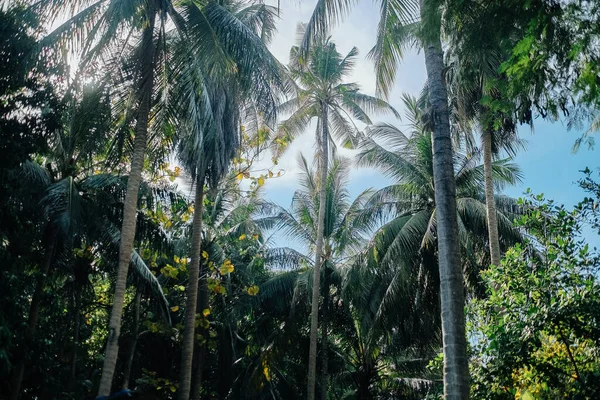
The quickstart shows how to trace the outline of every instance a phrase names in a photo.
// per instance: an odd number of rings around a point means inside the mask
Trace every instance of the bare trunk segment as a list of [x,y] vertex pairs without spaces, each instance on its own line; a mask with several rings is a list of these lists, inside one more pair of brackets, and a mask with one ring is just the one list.
[[321,394],[320,396],[321,400],[327,400],[328,386],[328,331],[329,303],[330,299],[329,294],[329,285],[327,271],[324,271],[324,283],[323,281],[324,291],[321,326],[322,334],[322,356],[321,379]]
[[493,176],[492,151],[492,140],[493,131],[486,129],[483,133],[483,148],[484,170],[485,195],[486,199],[486,211],[490,248],[491,264],[494,265],[499,266],[501,259],[501,254],[500,249],[496,207],[495,198]]
[[[453,152],[450,128],[447,91],[444,76],[444,66],[442,46],[438,35],[434,40],[428,38],[423,45],[429,88],[429,93],[433,119],[433,164],[437,228],[438,252],[440,280],[441,311],[444,361],[444,399],[449,400],[465,400],[469,398],[469,377],[464,309],[465,305],[463,275],[460,260],[459,235],[456,204],[456,190],[453,161]],[[425,15],[428,11],[427,0],[420,0],[422,20],[426,20]]]
[[198,284],[200,268],[201,249],[202,239],[202,222],[204,190],[204,174],[199,174],[196,184],[195,203],[195,207],[193,219],[193,225],[190,270],[189,271],[189,279],[186,291],[187,296],[186,305],[186,311],[184,332],[182,350],[180,385],[178,395],[178,400],[189,400],[192,380],[195,327],[198,292]]

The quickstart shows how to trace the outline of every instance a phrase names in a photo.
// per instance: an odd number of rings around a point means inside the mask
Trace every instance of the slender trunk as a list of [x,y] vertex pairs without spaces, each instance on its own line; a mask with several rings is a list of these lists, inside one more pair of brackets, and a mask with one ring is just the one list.
[[[433,119],[433,165],[436,211],[439,268],[444,364],[444,395],[446,400],[463,400],[469,398],[469,379],[464,310],[465,306],[463,276],[460,260],[460,255],[456,201],[456,192],[453,162],[453,153],[449,119],[447,91],[444,76],[444,63],[441,42],[438,34],[433,40],[425,40],[424,51],[429,87],[429,93]],[[427,0],[420,0],[422,20],[426,20],[428,10],[424,7]]]
[[324,221],[326,204],[326,184],[328,165],[328,120],[327,107],[323,105],[321,120],[322,130],[320,154],[321,157],[319,165],[320,169],[319,208],[317,224],[317,237],[315,253],[315,259],[313,275],[313,284],[311,310],[310,343],[308,366],[307,400],[315,400],[316,371],[317,361],[318,318],[320,291],[320,273],[322,258],[324,226]]
[[493,265],[499,266],[501,258],[498,229],[496,205],[494,196],[492,154],[492,130],[486,129],[483,133],[483,148],[484,170],[484,176],[486,203],[486,210],[487,218],[490,249],[491,263]]
[[206,356],[206,345],[200,344],[197,350],[197,363],[194,375],[191,396],[191,400],[197,400],[201,399],[202,389],[203,374],[205,365],[204,361]]
[[118,345],[126,288],[127,276],[135,238],[138,196],[141,181],[147,142],[147,136],[149,117],[151,107],[154,72],[154,59],[155,47],[153,43],[154,24],[156,15],[151,6],[148,11],[149,22],[142,33],[141,54],[140,62],[141,74],[139,85],[139,110],[138,110],[130,172],[127,182],[126,194],[124,202],[123,215],[119,253],[119,260],[115,288],[115,292],[108,329],[108,340],[106,348],[103,369],[98,392],[98,396],[105,396],[110,394],[115,369],[118,355]]
[[78,283],[77,285],[75,296],[75,307],[74,324],[73,355],[71,367],[71,374],[69,386],[72,391],[75,387],[76,381],[76,374],[78,354],[79,342],[81,319],[81,294],[82,288]]
[[132,342],[129,349],[128,355],[126,360],[123,374],[122,389],[127,389],[129,386],[130,376],[136,349],[139,332],[140,311],[141,307],[141,292],[138,288],[134,299],[133,310],[133,319]]
[[196,184],[195,203],[195,208],[193,220],[193,227],[190,263],[189,279],[186,292],[187,294],[185,324],[182,349],[181,370],[180,383],[178,397],[179,400],[189,400],[192,377],[194,344],[196,313],[198,294],[198,284],[200,269],[201,248],[202,240],[202,221],[203,205],[204,173],[198,175]]
[[320,396],[321,400],[327,400],[328,386],[328,330],[329,294],[328,271],[325,271],[323,284],[324,290],[321,324],[322,336],[322,350],[321,385],[321,394]]
[[[200,343],[198,347],[197,364],[193,383],[191,398],[193,400],[199,400],[201,397],[203,374],[205,363],[206,347],[205,343]],[[199,281],[199,288],[198,290],[199,296],[197,304],[198,308],[201,312],[206,308],[208,308],[208,302],[207,273],[207,266],[205,262],[201,262],[200,276]],[[208,331],[200,326],[199,325],[198,332],[205,338],[207,338]]]
[[[43,298],[46,279],[49,273],[53,258],[56,245],[58,231],[54,228],[51,228],[47,246],[41,267],[42,273],[37,282],[30,306],[28,321],[28,336],[32,339],[35,333],[39,314]],[[12,391],[10,396],[10,400],[17,400],[19,397],[27,359],[27,348],[24,348],[22,356],[13,373],[12,382]]]
[[367,371],[365,371],[361,377],[359,379],[359,385],[357,393],[357,400],[368,400],[372,398],[372,396],[369,389],[370,388],[371,378],[371,374]]

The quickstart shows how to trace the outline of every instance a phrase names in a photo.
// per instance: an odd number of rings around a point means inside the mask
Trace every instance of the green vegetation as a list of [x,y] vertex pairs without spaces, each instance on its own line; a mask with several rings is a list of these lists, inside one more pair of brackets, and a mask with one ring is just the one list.
[[[582,0],[381,0],[376,42],[367,56],[374,64],[375,97],[350,80],[360,56],[355,46],[343,55],[330,36],[334,26],[355,4],[346,0],[318,0],[309,21],[298,21],[298,39],[285,66],[268,48],[277,33],[278,8],[259,1],[135,0],[0,2],[0,267],[0,399],[84,399],[129,389],[161,399],[552,399],[595,399],[600,397],[600,256],[583,234],[600,235],[600,186],[591,170],[584,170],[578,186],[588,194],[572,210],[529,192],[520,200],[500,194],[504,187],[520,183],[523,174],[512,159],[523,146],[518,124],[533,125],[534,118],[557,119],[585,129],[575,145],[594,145],[592,133],[599,128],[598,4]],[[402,94],[403,122],[382,123],[373,119],[382,113],[399,120],[400,114],[389,102],[404,53],[410,46],[422,50],[428,79],[419,97]],[[298,155],[299,177],[291,205],[277,204],[264,190],[287,172],[277,166],[300,136],[313,128],[316,152]],[[389,186],[365,190],[353,198],[350,171],[361,167],[376,170],[389,180]]]

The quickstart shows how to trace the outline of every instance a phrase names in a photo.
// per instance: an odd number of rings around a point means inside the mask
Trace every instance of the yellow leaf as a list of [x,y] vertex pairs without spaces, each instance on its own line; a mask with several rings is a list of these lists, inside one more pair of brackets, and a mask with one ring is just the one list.
[[237,180],[240,181],[242,180],[244,176],[243,173],[238,173],[237,176]]
[[272,178],[274,175],[272,171],[270,169],[268,172],[269,178]]
[[204,259],[208,259],[209,256],[207,252],[206,251],[202,251],[202,256]]
[[263,177],[259,177],[257,180],[257,182],[259,186],[263,186],[265,182],[265,179]]
[[177,312],[179,310],[179,306],[173,306],[172,308],[171,306],[171,311],[173,312]]
[[225,275],[233,272],[235,268],[234,267],[229,260],[225,260],[227,261],[219,268],[219,272],[221,275]]
[[245,239],[247,237],[245,236],[247,235],[243,234],[239,236],[239,240],[241,241]]
[[253,285],[247,289],[248,294],[252,296],[253,296],[257,295],[259,291],[259,287],[257,285]]
[[269,367],[267,363],[266,359],[263,359],[262,363],[263,369],[263,373],[267,381],[270,381],[270,372]]
[[210,315],[210,313],[211,313],[209,308],[205,308],[202,312],[203,316],[206,317]]

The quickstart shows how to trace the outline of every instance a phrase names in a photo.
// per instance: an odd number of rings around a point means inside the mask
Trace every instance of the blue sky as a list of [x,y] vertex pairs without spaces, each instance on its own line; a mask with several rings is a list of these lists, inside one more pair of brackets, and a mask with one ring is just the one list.
[[[521,137],[528,141],[527,148],[516,156],[515,161],[521,168],[524,175],[524,182],[514,187],[506,188],[504,193],[519,198],[528,187],[535,193],[544,193],[546,197],[551,198],[570,207],[577,203],[584,195],[575,182],[583,175],[579,171],[587,167],[595,171],[599,166],[598,157],[600,149],[590,150],[583,146],[576,155],[571,150],[574,142],[581,132],[569,131],[560,123],[550,123],[541,119],[536,120],[533,133],[528,126],[520,128]],[[375,94],[375,80],[372,63],[365,57],[370,48],[374,45],[378,19],[376,6],[373,2],[361,1],[344,21],[332,30],[332,37],[341,53],[347,52],[354,46],[358,47],[360,59],[350,80],[359,84],[364,93]],[[296,186],[297,174],[296,159],[299,152],[310,158],[314,152],[314,127],[311,127],[304,136],[291,146],[278,165],[285,170],[285,177],[266,181],[265,192],[267,197],[283,206],[289,206]],[[282,0],[281,5],[281,19],[278,25],[278,33],[270,47],[272,51],[283,63],[287,63],[290,46],[295,44],[297,22],[307,22],[315,2],[305,0],[300,3]],[[389,100],[402,114],[401,93],[406,92],[417,95],[425,80],[425,67],[422,55],[415,51],[408,51],[400,68],[397,81]],[[350,188],[353,196],[370,187],[378,188],[390,183],[376,171],[365,169],[352,169]],[[402,126],[402,122],[390,117],[375,117],[373,120],[391,122]],[[600,244],[599,238],[595,237],[591,241],[596,245]],[[353,152],[344,150],[345,155],[351,157]]]

